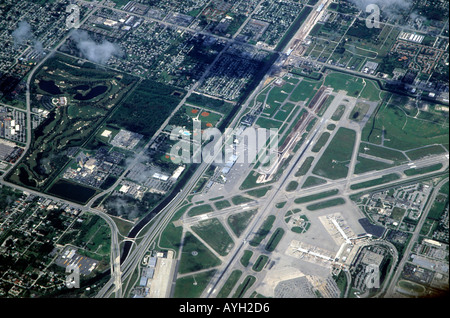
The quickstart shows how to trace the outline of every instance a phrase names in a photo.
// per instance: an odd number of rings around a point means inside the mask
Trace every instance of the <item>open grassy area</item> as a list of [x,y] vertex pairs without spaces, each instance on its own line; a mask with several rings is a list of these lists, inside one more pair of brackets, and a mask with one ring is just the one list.
[[210,246],[219,254],[223,256],[227,255],[231,249],[234,245],[233,241],[224,227],[221,223],[217,218],[212,218],[214,219],[210,219],[198,222],[198,224],[191,227],[194,232],[198,235]]
[[314,159],[314,157],[307,157],[299,168],[295,174],[295,177],[303,176],[304,175],[308,172],[311,167],[312,163]]
[[376,179],[359,183],[353,184],[349,187],[353,190],[354,190],[371,187],[374,186],[386,183],[400,179],[399,175],[395,173],[390,173],[392,174],[388,174]]
[[280,228],[277,228],[270,238],[266,246],[265,247],[266,250],[270,252],[274,251],[276,247],[281,240],[285,232],[284,229]]
[[238,238],[240,236],[248,225],[251,220],[254,216],[258,210],[254,210],[244,211],[239,213],[233,214],[228,217],[227,221],[230,227]]
[[433,203],[432,207],[431,207],[427,216],[428,220],[429,219],[438,221],[448,205],[449,200],[448,193],[446,194],[439,193],[436,197],[435,201]]
[[186,104],[195,106],[212,110],[223,114],[225,118],[229,114],[233,108],[233,104],[229,102],[226,102],[220,99],[213,98],[202,95],[201,94],[193,93],[186,99]]
[[407,158],[405,156],[402,152],[391,149],[384,147],[366,143],[362,142],[361,141],[359,149],[359,153],[361,153],[376,157],[393,161],[394,164],[398,164],[407,162]]
[[355,166],[354,174],[360,174],[365,173],[370,171],[387,169],[388,168],[394,166],[392,165],[381,161],[368,159],[360,156],[358,156],[357,159],[357,163]]
[[238,195],[233,197],[232,198],[231,200],[234,205],[238,205],[246,203],[251,202],[254,200],[249,198],[248,198],[244,196]]
[[233,298],[242,298],[245,294],[248,289],[255,283],[256,279],[257,278],[251,275],[248,275],[242,282],[238,287],[232,297]]
[[174,293],[173,298],[198,298],[204,290],[211,279],[214,275],[216,271],[214,270],[204,272],[200,273],[183,277],[177,279]]
[[234,270],[230,275],[225,283],[222,287],[222,288],[217,295],[217,298],[227,298],[238,281],[242,275],[242,271],[240,270]]
[[258,117],[260,118],[256,121],[256,125],[260,126],[259,127],[268,129],[275,128],[280,129],[281,125],[282,127],[283,122],[275,120],[270,119],[265,117]]
[[309,176],[305,181],[302,186],[302,188],[306,188],[322,184],[325,184],[327,181],[321,178],[316,177],[312,176]]
[[204,204],[202,205],[196,206],[192,208],[188,211],[188,215],[192,217],[198,215],[211,212],[215,210],[208,204]]
[[267,255],[260,255],[255,262],[252,268],[255,272],[259,272],[263,269],[266,264],[268,260],[269,259]]
[[407,150],[416,148],[427,145],[438,144],[448,145],[448,120],[436,114],[431,114],[429,120],[424,120],[407,115],[401,107],[391,103],[387,104],[386,103],[381,106],[378,112],[374,112],[364,128],[362,134],[361,140],[379,144],[381,143],[381,137],[384,131],[384,146],[401,150]]
[[338,194],[340,190],[336,189],[332,189],[334,190],[325,191],[317,194],[306,196],[300,197],[295,199],[294,202],[294,203],[299,204],[307,203],[308,202],[317,200],[321,199]]
[[339,205],[345,204],[345,200],[342,198],[334,198],[336,199],[332,199],[309,205],[306,208],[311,211],[313,211],[327,208]]
[[343,90],[346,91],[348,96],[355,97],[359,95],[364,87],[364,83],[362,78],[343,73],[334,72],[330,72],[330,73],[326,75],[324,83],[325,86],[329,86],[333,87],[335,91]]
[[341,127],[336,133],[314,168],[313,173],[319,176],[334,179],[346,178],[348,172],[348,168],[347,166],[351,158],[356,136],[356,132],[350,129]]
[[245,250],[243,255],[240,260],[240,263],[245,267],[247,267],[249,265],[251,257],[253,256],[253,252],[250,250]]
[[109,227],[102,218],[96,215],[89,214],[88,218],[81,225],[81,227],[76,226],[67,230],[57,243],[64,245],[70,244],[81,248],[77,251],[81,254],[102,261],[100,260],[108,261],[110,250],[110,244],[108,244],[111,232]]
[[393,219],[399,222],[403,217],[406,211],[405,209],[397,207],[394,207],[390,216]]
[[255,247],[259,245],[264,238],[266,237],[270,230],[276,218],[274,215],[269,215],[250,241],[249,243],[250,245]]
[[364,79],[365,85],[359,97],[360,98],[366,99],[370,101],[379,101],[381,100],[380,93],[381,91],[378,86],[376,82],[366,79]]
[[215,202],[214,201],[214,206],[219,210],[227,208],[232,206],[230,202],[227,200],[223,200]]
[[183,248],[179,265],[179,273],[182,274],[201,270],[213,267],[220,265],[220,260],[193,235],[189,232],[186,232],[185,238],[183,244]]
[[311,100],[311,99],[320,87],[322,83],[321,81],[315,81],[307,80],[303,79],[297,86],[290,95],[289,100],[295,102]]
[[274,117],[274,119],[282,121],[284,121],[288,118],[292,111],[295,107],[295,104],[287,102],[280,107],[278,111]]
[[179,219],[187,210],[193,204],[189,204],[180,208],[175,214],[170,223],[166,227],[162,233],[159,242],[159,246],[163,248],[175,250],[178,254],[179,249],[181,245],[182,233],[183,229],[182,226],[176,226],[172,223]]
[[417,284],[413,282],[405,280],[401,280],[398,282],[398,286],[405,289],[418,295],[424,293],[426,290],[426,288],[422,285]]
[[328,140],[330,136],[330,133],[326,132],[324,132],[317,141],[314,145],[311,150],[312,152],[316,152],[316,153],[320,151],[323,146],[325,145]]
[[299,182],[297,182],[293,180],[294,181],[290,181],[286,187],[286,191],[288,192],[292,192],[296,190],[297,189],[299,184],[297,183]]
[[340,120],[342,116],[345,111],[345,105],[341,105],[343,104],[339,105],[333,114],[331,118],[331,119],[335,121],[339,121]]
[[248,191],[245,193],[256,198],[260,198],[265,196],[270,189],[273,188],[270,186],[266,186],[268,187],[264,187],[257,189]]
[[423,174],[431,172],[436,171],[442,168],[444,166],[440,163],[420,168],[414,168],[408,169],[404,171],[405,175],[410,176],[421,174]]
[[370,108],[370,105],[366,103],[362,102],[357,102],[349,116],[349,118],[353,120],[358,122],[362,120],[365,116]]
[[447,151],[443,146],[439,145],[431,145],[429,146],[405,152],[408,157],[412,160],[415,160],[423,158],[428,156],[435,155],[443,154],[447,153]]

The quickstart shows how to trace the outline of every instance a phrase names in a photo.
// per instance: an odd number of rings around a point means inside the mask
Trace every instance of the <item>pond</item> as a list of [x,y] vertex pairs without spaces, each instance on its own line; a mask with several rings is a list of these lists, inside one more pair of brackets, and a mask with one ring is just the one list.
[[55,83],[55,82],[51,80],[49,81],[44,80],[40,80],[39,83],[39,88],[44,91],[53,95],[57,95],[62,94],[61,90],[59,88]]
[[[83,101],[92,99],[106,92],[108,88],[108,87],[103,85],[99,85],[92,88],[87,94],[83,95],[79,93],[75,94],[74,99]],[[83,88],[87,87],[88,86],[86,85],[80,85],[76,87],[73,89],[84,90],[88,90]]]
[[96,194],[96,190],[92,188],[87,187],[63,180],[58,180],[48,191],[48,193],[68,200],[84,204],[92,197]]

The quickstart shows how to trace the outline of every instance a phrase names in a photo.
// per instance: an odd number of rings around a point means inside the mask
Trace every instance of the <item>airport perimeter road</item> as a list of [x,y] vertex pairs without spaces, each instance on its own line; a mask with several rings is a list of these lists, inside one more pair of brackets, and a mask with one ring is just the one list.
[[433,190],[429,198],[426,206],[424,209],[419,221],[411,238],[406,248],[402,258],[396,269],[396,271],[390,282],[389,286],[384,297],[394,297],[395,289],[398,280],[402,272],[404,265],[408,261],[411,250],[414,245],[417,241],[421,229],[425,221],[439,191],[442,185],[449,181],[449,178],[447,177],[438,184]]

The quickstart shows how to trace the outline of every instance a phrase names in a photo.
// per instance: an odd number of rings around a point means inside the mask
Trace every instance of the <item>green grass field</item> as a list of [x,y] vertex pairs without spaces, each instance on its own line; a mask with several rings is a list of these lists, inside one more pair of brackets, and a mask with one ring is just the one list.
[[320,151],[323,146],[325,145],[328,140],[330,136],[330,133],[326,132],[324,132],[317,141],[312,148],[311,151],[316,153]]
[[187,276],[177,279],[174,292],[174,298],[198,298],[206,287],[209,282],[214,275],[216,271],[215,270],[211,270],[205,272]]
[[253,190],[248,191],[245,193],[253,197],[258,198],[264,197],[267,193],[272,187],[270,186],[266,186],[268,187],[265,187]]
[[312,195],[296,198],[293,203],[300,204],[321,199],[338,194],[339,192],[339,190],[338,189],[335,189],[327,191]]
[[323,83],[316,81],[312,81],[303,79],[292,92],[289,98],[292,102],[296,102],[310,100],[314,95],[321,85]]
[[232,198],[231,200],[234,205],[238,205],[246,203],[251,202],[254,200],[240,195],[238,195],[233,197]]
[[331,119],[335,121],[339,121],[340,120],[342,116],[345,111],[345,105],[339,105],[333,114],[331,118]]
[[353,120],[358,122],[362,120],[365,116],[370,108],[370,105],[366,103],[361,102],[357,102],[349,116],[349,118]]
[[280,129],[283,123],[283,122],[275,120],[270,119],[265,117],[259,117],[257,121],[256,120],[256,125],[260,126],[259,127],[268,129],[275,128]]
[[428,120],[423,120],[409,116],[399,107],[393,104],[383,104],[379,111],[374,113],[369,120],[363,130],[361,140],[373,143],[380,144],[382,132],[384,129],[384,146],[401,150],[407,150],[416,148],[427,145],[438,144],[448,145],[448,119],[443,123],[439,124],[442,120],[442,116],[435,114]]
[[345,200],[342,198],[334,198],[336,199],[332,199],[309,205],[306,208],[311,211],[313,211],[327,208],[339,205],[345,204]]
[[181,258],[179,264],[179,273],[182,274],[201,270],[213,267],[220,265],[220,260],[193,235],[189,232],[187,232],[183,244],[183,249],[181,254]]
[[299,184],[297,183],[299,182],[294,181],[290,181],[286,187],[286,191],[288,192],[292,192],[296,190],[297,189]]
[[313,169],[313,173],[317,175],[335,180],[336,179],[344,178],[347,176],[348,170],[347,166],[350,161],[355,142],[356,132],[353,130],[342,127],[338,130],[319,160]]
[[240,260],[240,263],[245,267],[247,267],[248,266],[253,255],[253,251],[249,250],[245,250],[243,255]]
[[260,227],[253,237],[249,242],[250,245],[254,247],[258,246],[265,237],[266,237],[270,230],[276,218],[274,215],[269,215],[264,222]]
[[436,171],[442,168],[444,166],[440,163],[420,168],[413,168],[405,170],[404,173],[405,175],[410,176],[421,174],[423,174],[431,172]]
[[227,221],[230,227],[237,237],[241,237],[240,236],[246,228],[251,220],[254,216],[258,210],[254,210],[244,211],[239,213],[233,214],[228,217]]
[[304,175],[308,172],[311,167],[312,163],[314,159],[314,157],[307,157],[300,167],[299,168],[295,174],[295,177],[303,176]]
[[191,227],[194,232],[198,235],[210,246],[219,254],[223,256],[227,255],[231,249],[234,245],[233,241],[224,227],[221,223],[216,217],[212,219],[206,220],[198,222],[198,224]]
[[434,155],[443,154],[447,153],[447,151],[443,146],[439,145],[430,145],[430,146],[413,150],[405,152],[408,157],[412,160],[415,160],[423,158],[429,156]]
[[215,202],[214,201],[214,206],[219,210],[227,208],[232,206],[230,202],[227,200],[223,200]]
[[227,298],[238,281],[242,275],[242,271],[240,270],[234,270],[230,275],[225,283],[222,288],[217,295],[217,298]]
[[360,145],[359,149],[359,153],[363,153],[371,156],[378,157],[380,158],[389,160],[394,162],[394,164],[398,164],[407,162],[407,158],[405,156],[402,152],[376,145],[364,143],[365,142],[361,142]]
[[284,229],[280,228],[277,228],[272,235],[268,241],[267,245],[265,246],[265,250],[270,251],[268,252],[273,252],[278,244],[281,240],[285,232]]
[[358,156],[357,159],[357,163],[355,166],[354,174],[360,174],[365,173],[370,171],[387,169],[388,168],[392,167],[393,165],[380,161],[368,159],[360,156]]
[[354,190],[371,187],[374,186],[386,183],[400,179],[399,175],[395,173],[390,173],[392,174],[388,174],[376,179],[364,182],[353,184],[349,187],[353,190]]
[[331,72],[325,76],[324,86],[330,86],[336,91],[342,90],[346,91],[348,96],[355,97],[359,95],[364,87],[363,79],[358,77],[342,73],[335,72]]
[[305,181],[302,186],[302,188],[306,188],[318,185],[325,184],[327,181],[321,178],[318,178],[313,176],[309,176]]
[[263,269],[267,262],[269,258],[267,255],[260,255],[255,262],[252,268],[255,272],[259,272]]
[[203,205],[195,206],[188,211],[188,215],[192,217],[198,215],[211,212],[215,210],[209,204],[205,204]]
[[232,297],[233,298],[240,298],[244,297],[245,294],[248,289],[255,283],[256,279],[257,278],[251,275],[248,275],[241,283],[236,290]]

